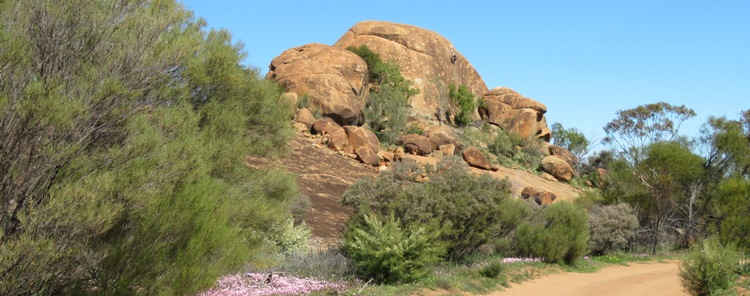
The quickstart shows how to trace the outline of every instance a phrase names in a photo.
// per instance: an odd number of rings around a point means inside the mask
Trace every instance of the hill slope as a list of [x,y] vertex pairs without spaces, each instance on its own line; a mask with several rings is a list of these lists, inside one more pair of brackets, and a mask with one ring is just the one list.
[[[276,168],[298,175],[298,184],[302,192],[311,198],[312,206],[310,210],[303,219],[312,229],[314,240],[313,247],[323,247],[334,245],[341,235],[351,210],[341,205],[339,200],[348,187],[361,178],[378,176],[377,170],[356,160],[338,153],[320,144],[318,139],[300,133],[289,143],[288,154],[278,159],[272,159],[256,157],[248,157],[247,164],[252,167],[259,168]],[[514,194],[518,196],[523,188],[531,186],[548,190],[556,194],[559,200],[571,200],[579,194],[578,190],[565,183],[555,182],[546,180],[530,172],[502,167],[496,172],[487,171],[471,168],[474,173],[485,173],[500,179],[507,177],[512,184]],[[435,163],[439,160],[433,158],[411,155],[406,156],[413,159],[420,163]]]

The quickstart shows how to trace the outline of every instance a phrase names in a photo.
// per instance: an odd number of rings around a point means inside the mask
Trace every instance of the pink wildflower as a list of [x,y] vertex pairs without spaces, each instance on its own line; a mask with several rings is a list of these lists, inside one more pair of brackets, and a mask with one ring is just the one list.
[[259,296],[276,295],[306,295],[312,292],[327,289],[343,290],[347,287],[343,284],[314,279],[289,277],[281,275],[273,275],[268,282],[268,274],[253,273],[229,275],[220,278],[212,289],[199,294],[199,296],[224,296],[255,295]]

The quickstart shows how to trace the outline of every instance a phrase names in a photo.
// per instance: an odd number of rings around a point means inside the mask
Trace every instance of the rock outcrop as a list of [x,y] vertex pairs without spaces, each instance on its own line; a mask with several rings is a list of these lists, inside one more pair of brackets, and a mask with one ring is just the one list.
[[429,140],[429,139],[423,136],[414,134],[409,134],[407,135],[403,135],[396,139],[395,144],[404,146],[406,153],[414,154],[422,156],[428,156],[432,151],[432,145]]
[[536,202],[537,204],[542,205],[550,204],[556,200],[557,196],[553,193],[546,190],[536,188],[532,187],[527,187],[522,190],[521,195],[522,199],[532,200]]
[[562,159],[566,162],[572,167],[574,167],[578,166],[579,162],[578,158],[572,153],[568,150],[560,146],[556,145],[550,145],[549,150],[550,154],[558,157]]
[[460,146],[460,138],[453,130],[449,125],[427,125],[422,128],[425,136],[427,137],[432,146],[432,150],[438,150],[440,146],[451,144],[456,146]]
[[464,160],[469,166],[479,168],[485,170],[491,170],[491,163],[483,153],[479,150],[473,147],[470,147],[462,151],[462,156]]
[[366,63],[357,55],[345,49],[312,43],[287,50],[271,61],[266,79],[271,79],[276,81],[285,88],[287,92],[296,93],[300,99],[306,96],[312,109],[319,108],[324,116],[330,117],[343,125],[354,123],[361,118],[361,111],[364,106],[367,87],[367,80],[368,72]]
[[[487,92],[488,88],[478,73],[465,57],[461,55],[447,39],[435,32],[409,25],[378,21],[363,21],[350,28],[333,46],[343,50],[350,46],[358,47],[364,44],[381,55],[382,60],[394,62],[401,67],[402,74],[406,79],[411,80],[421,92],[411,98],[411,104],[413,115],[418,118],[426,118],[442,120],[446,113],[456,114],[455,110],[449,110],[450,100],[448,93],[449,85],[465,85],[478,98]],[[479,119],[478,114],[474,114],[475,119]]]
[[301,123],[303,123],[308,129],[312,127],[312,126],[317,120],[308,108],[302,108],[297,110],[295,114],[295,121]]
[[556,156],[548,156],[543,158],[541,162],[540,167],[543,171],[549,173],[557,179],[563,181],[570,181],[573,177],[573,170],[567,162],[560,158]]
[[503,87],[499,87],[491,90],[483,96],[483,105],[479,107],[479,113],[485,121],[498,126],[507,131],[518,133],[521,137],[526,138],[533,136],[543,139],[548,142],[551,138],[551,133],[547,125],[545,115],[547,109],[545,105],[534,100],[523,96],[517,92],[509,88]]
[[314,134],[326,134],[331,135],[338,130],[342,128],[342,127],[330,118],[322,118],[314,122],[310,131]]

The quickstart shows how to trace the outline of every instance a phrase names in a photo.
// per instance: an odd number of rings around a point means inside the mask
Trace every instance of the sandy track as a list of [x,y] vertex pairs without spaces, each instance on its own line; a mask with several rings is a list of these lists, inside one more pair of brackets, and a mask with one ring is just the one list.
[[553,295],[557,296],[574,295],[578,296],[595,295],[621,296],[630,295],[659,295],[663,296],[682,295],[689,295],[683,291],[680,283],[678,262],[668,262],[666,263],[651,263],[643,264],[633,263],[628,266],[616,266],[604,268],[594,273],[562,273],[543,277],[512,286],[508,289],[490,294],[494,296],[527,295]]

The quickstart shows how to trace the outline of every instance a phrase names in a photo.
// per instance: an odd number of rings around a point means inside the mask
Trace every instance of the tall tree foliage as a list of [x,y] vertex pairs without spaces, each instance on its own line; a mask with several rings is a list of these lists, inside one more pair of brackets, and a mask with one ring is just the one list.
[[579,159],[583,159],[586,154],[592,149],[592,145],[585,135],[575,128],[564,128],[561,123],[556,122],[551,127],[552,138],[553,144],[563,147],[575,155]]
[[292,108],[279,100],[279,88],[260,79],[258,73],[240,65],[243,55],[240,44],[233,44],[227,31],[206,31],[203,24],[173,0],[31,1],[0,1],[0,150],[0,294],[81,294],[93,292],[109,294],[190,294],[210,285],[217,276],[234,268],[270,246],[261,238],[289,216],[287,209],[297,190],[287,174],[254,172],[241,164],[248,153],[263,153],[283,143],[291,136],[286,123]]
[[609,145],[633,166],[639,163],[643,158],[645,151],[642,149],[652,143],[675,140],[677,136],[682,123],[696,115],[693,110],[682,105],[676,106],[663,102],[643,105],[630,109],[617,111],[617,117],[605,125],[604,130],[607,136],[602,142]]

